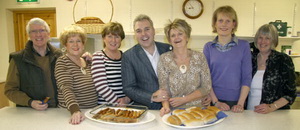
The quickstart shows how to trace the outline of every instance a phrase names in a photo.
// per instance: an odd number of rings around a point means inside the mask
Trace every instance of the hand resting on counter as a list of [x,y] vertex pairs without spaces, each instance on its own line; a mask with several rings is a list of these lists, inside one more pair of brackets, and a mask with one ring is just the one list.
[[85,118],[83,114],[79,111],[75,112],[74,112],[71,117],[69,123],[73,125],[80,124]]
[[43,102],[38,100],[33,100],[31,103],[31,107],[39,111],[42,111],[47,109],[48,108],[48,104],[46,103],[43,104]]

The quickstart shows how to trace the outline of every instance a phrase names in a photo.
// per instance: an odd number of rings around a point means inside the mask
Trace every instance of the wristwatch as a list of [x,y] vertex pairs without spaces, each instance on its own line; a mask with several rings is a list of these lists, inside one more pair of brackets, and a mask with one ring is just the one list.
[[217,102],[213,102],[212,105],[215,106],[216,106],[216,104],[220,101],[215,101]]

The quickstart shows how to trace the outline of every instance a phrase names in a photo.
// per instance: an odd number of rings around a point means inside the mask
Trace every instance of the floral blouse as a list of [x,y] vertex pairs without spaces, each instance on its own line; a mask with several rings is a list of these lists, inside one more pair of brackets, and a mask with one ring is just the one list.
[[[290,107],[293,103],[296,97],[296,91],[295,76],[294,65],[292,60],[288,55],[272,50],[272,51],[268,58],[266,65],[266,69],[263,78],[263,86],[262,93],[261,104],[263,103],[270,104],[279,99],[282,97],[286,99],[289,103],[285,106],[284,106],[280,109],[289,109]],[[253,53],[252,60],[253,71],[252,75],[254,76],[256,72],[258,67],[257,64],[257,57],[258,53]]]
[[[170,91],[171,97],[183,97],[191,93],[196,90],[200,90],[202,95],[204,96],[210,93],[212,83],[211,82],[211,78],[210,73],[207,62],[203,53],[191,50],[189,50],[190,54],[190,62],[187,71],[184,73],[181,72],[173,57],[173,51],[167,52],[161,55],[158,65],[158,68],[157,73],[158,71],[159,84],[160,88],[163,88]],[[194,106],[197,106],[201,107],[201,101],[202,100],[198,99],[185,104],[181,106],[178,107],[183,108]]]

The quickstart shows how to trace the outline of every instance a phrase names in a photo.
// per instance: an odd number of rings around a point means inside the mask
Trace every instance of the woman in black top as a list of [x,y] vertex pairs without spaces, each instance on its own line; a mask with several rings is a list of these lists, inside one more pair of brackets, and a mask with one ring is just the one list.
[[289,109],[296,97],[295,73],[294,69],[294,65],[292,59],[286,54],[276,51],[275,49],[278,44],[278,35],[277,30],[272,24],[266,24],[261,26],[255,35],[254,44],[258,49],[259,51],[253,54],[252,58],[253,72],[253,79],[251,84],[251,88],[248,99],[248,109],[251,109],[258,113],[263,113],[265,114],[274,111],[278,109]]

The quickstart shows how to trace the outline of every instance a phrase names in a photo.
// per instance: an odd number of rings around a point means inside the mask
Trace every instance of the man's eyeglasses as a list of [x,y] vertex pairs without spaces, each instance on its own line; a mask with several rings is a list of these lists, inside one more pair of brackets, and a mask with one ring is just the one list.
[[30,33],[34,33],[35,34],[40,33],[44,33],[48,31],[44,29],[40,29],[38,30],[31,30]]

